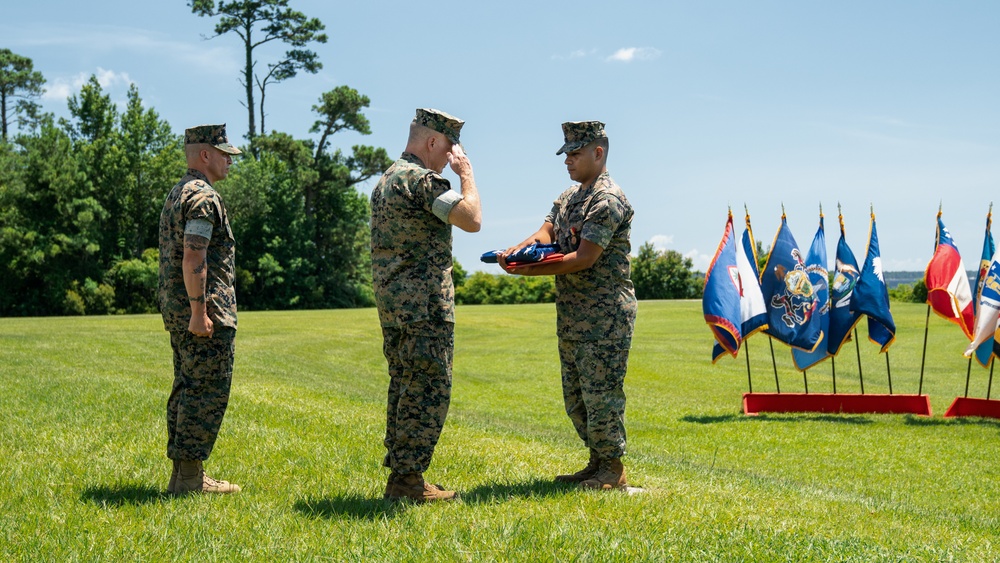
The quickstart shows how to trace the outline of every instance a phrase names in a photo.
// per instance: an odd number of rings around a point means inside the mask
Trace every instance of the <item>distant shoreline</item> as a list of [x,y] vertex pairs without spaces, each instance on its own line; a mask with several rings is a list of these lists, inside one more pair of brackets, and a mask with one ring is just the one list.
[[[888,271],[883,274],[887,287],[891,289],[903,284],[913,285],[917,281],[923,279],[924,275],[924,271]],[[974,285],[978,271],[974,270],[970,271],[966,270],[970,281],[970,285]]]

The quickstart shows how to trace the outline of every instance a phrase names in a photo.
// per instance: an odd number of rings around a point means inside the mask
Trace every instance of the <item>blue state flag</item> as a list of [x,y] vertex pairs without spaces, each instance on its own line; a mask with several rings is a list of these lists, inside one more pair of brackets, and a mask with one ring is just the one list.
[[[748,211],[745,218],[746,227],[743,233],[740,247],[736,251],[737,268],[740,278],[741,330],[744,343],[752,334],[767,328],[767,313],[759,282],[759,272],[757,264],[756,244],[752,232]],[[713,363],[727,352],[717,341],[713,348]]]
[[870,234],[865,261],[855,287],[850,306],[851,311],[867,315],[868,319],[868,336],[871,341],[880,345],[880,352],[886,352],[895,339],[895,325],[890,311],[887,287],[885,283],[878,241],[875,214],[871,212]]
[[[991,231],[991,222],[992,214],[990,209],[987,218],[984,241],[979,268],[977,274],[974,299],[975,315],[978,320],[980,315],[981,307],[980,301],[983,295],[984,286],[991,266],[992,258],[996,251],[994,240]],[[988,366],[993,354],[993,336],[991,331],[988,338],[976,348],[975,355],[977,362],[984,367]]]
[[[805,261],[806,271],[819,301],[818,310],[814,315],[815,320],[819,324],[825,339],[829,332],[829,321],[830,303],[826,244],[823,215],[821,211],[819,226]],[[799,371],[805,370],[821,362],[830,356],[827,346],[818,346],[811,352],[792,348],[793,363]]]
[[[717,343],[726,352],[736,357],[742,341],[740,299],[740,279],[737,263],[735,238],[732,215],[730,211],[723,237],[707,271],[703,295],[703,312],[705,320],[711,329]],[[720,357],[713,355],[713,363]]]
[[831,307],[829,318],[829,325],[827,349],[830,355],[836,356],[844,344],[850,340],[850,335],[863,314],[851,310],[850,306],[855,286],[860,275],[860,271],[855,256],[846,241],[845,232],[842,215],[839,215],[840,237],[838,242],[835,260],[835,275],[830,289]]
[[768,314],[768,327],[765,331],[779,341],[812,353],[824,338],[819,319],[820,304],[816,289],[811,282],[800,252],[783,213],[780,227],[776,235],[767,261],[761,275],[761,288]]

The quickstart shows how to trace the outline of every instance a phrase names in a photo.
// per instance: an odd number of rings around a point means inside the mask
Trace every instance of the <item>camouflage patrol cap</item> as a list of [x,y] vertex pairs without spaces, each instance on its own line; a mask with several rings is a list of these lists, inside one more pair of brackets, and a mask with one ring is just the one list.
[[209,144],[222,151],[232,155],[241,154],[242,151],[228,142],[226,131],[226,124],[219,125],[202,125],[186,129],[185,132],[185,145],[190,144]]
[[461,129],[464,125],[464,121],[444,112],[434,109],[417,108],[414,123],[424,126],[443,134],[451,141],[456,144],[460,143],[459,137]]
[[577,150],[598,139],[607,137],[604,128],[605,124],[598,121],[584,121],[580,122],[566,122],[562,124],[565,142],[556,154],[568,153]]

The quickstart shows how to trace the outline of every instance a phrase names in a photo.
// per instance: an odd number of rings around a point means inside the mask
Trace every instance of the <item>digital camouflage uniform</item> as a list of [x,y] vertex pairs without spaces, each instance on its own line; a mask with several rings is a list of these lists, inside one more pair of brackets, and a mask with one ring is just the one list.
[[[557,329],[565,409],[581,439],[604,459],[615,459],[625,455],[626,441],[624,418],[626,400],[623,387],[637,306],[630,274],[630,233],[633,210],[624,194],[606,171],[589,186],[577,184],[563,191],[544,220],[552,224],[556,241],[564,253],[576,251],[584,238],[604,249],[592,267],[577,272],[556,276]],[[559,153],[580,149],[585,143],[573,143],[573,131],[565,126],[567,143]],[[600,136],[603,136],[603,123],[586,122],[600,124]]]
[[[423,473],[428,467],[445,421],[450,402],[454,337],[454,289],[452,279],[452,226],[447,222],[448,213],[461,197],[440,174],[426,168],[419,158],[405,151],[385,172],[371,194],[371,250],[374,291],[390,378],[388,391],[386,431],[384,441],[387,452],[383,464],[398,474]],[[441,130],[440,123],[421,122],[427,115],[418,110],[415,122]],[[458,132],[455,128],[453,142],[457,142]]]
[[[189,169],[168,194],[160,217],[159,228],[159,303],[165,329],[170,332],[174,366],[174,380],[167,406],[168,443],[167,456],[173,460],[202,461],[208,458],[213,448],[228,404],[232,375],[237,317],[237,307],[234,287],[235,261],[235,244],[224,203],[205,175],[195,169]],[[196,336],[188,331],[191,308],[184,283],[182,266],[186,223],[198,219],[208,221],[213,227],[207,253],[206,306],[208,315],[214,324],[214,333],[211,338]]]

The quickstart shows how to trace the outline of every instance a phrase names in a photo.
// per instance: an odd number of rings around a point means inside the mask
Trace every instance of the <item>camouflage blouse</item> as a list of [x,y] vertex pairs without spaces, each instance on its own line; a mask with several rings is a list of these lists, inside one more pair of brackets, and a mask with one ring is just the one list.
[[371,252],[374,292],[380,323],[383,327],[394,327],[422,321],[441,322],[454,322],[454,288],[452,278],[452,226],[435,214],[435,202],[450,189],[450,183],[437,173],[426,168],[419,158],[409,153],[404,153],[386,171],[371,193]]
[[200,219],[212,223],[213,229],[207,252],[206,304],[209,317],[216,327],[237,327],[237,306],[234,286],[235,268],[235,243],[224,202],[202,173],[189,168],[186,174],[170,191],[164,203],[159,222],[159,304],[165,327],[169,331],[184,331],[188,329],[192,311],[184,283],[182,265],[184,250],[184,235],[187,222]]
[[617,185],[605,171],[589,186],[575,185],[563,192],[555,202],[545,221],[552,223],[556,240],[563,253],[576,252],[583,238],[603,248],[602,254],[590,268],[578,272],[556,276],[557,332],[560,338],[571,340],[613,340],[631,338],[637,307],[633,285],[630,278],[630,233],[633,210],[621,189]]

